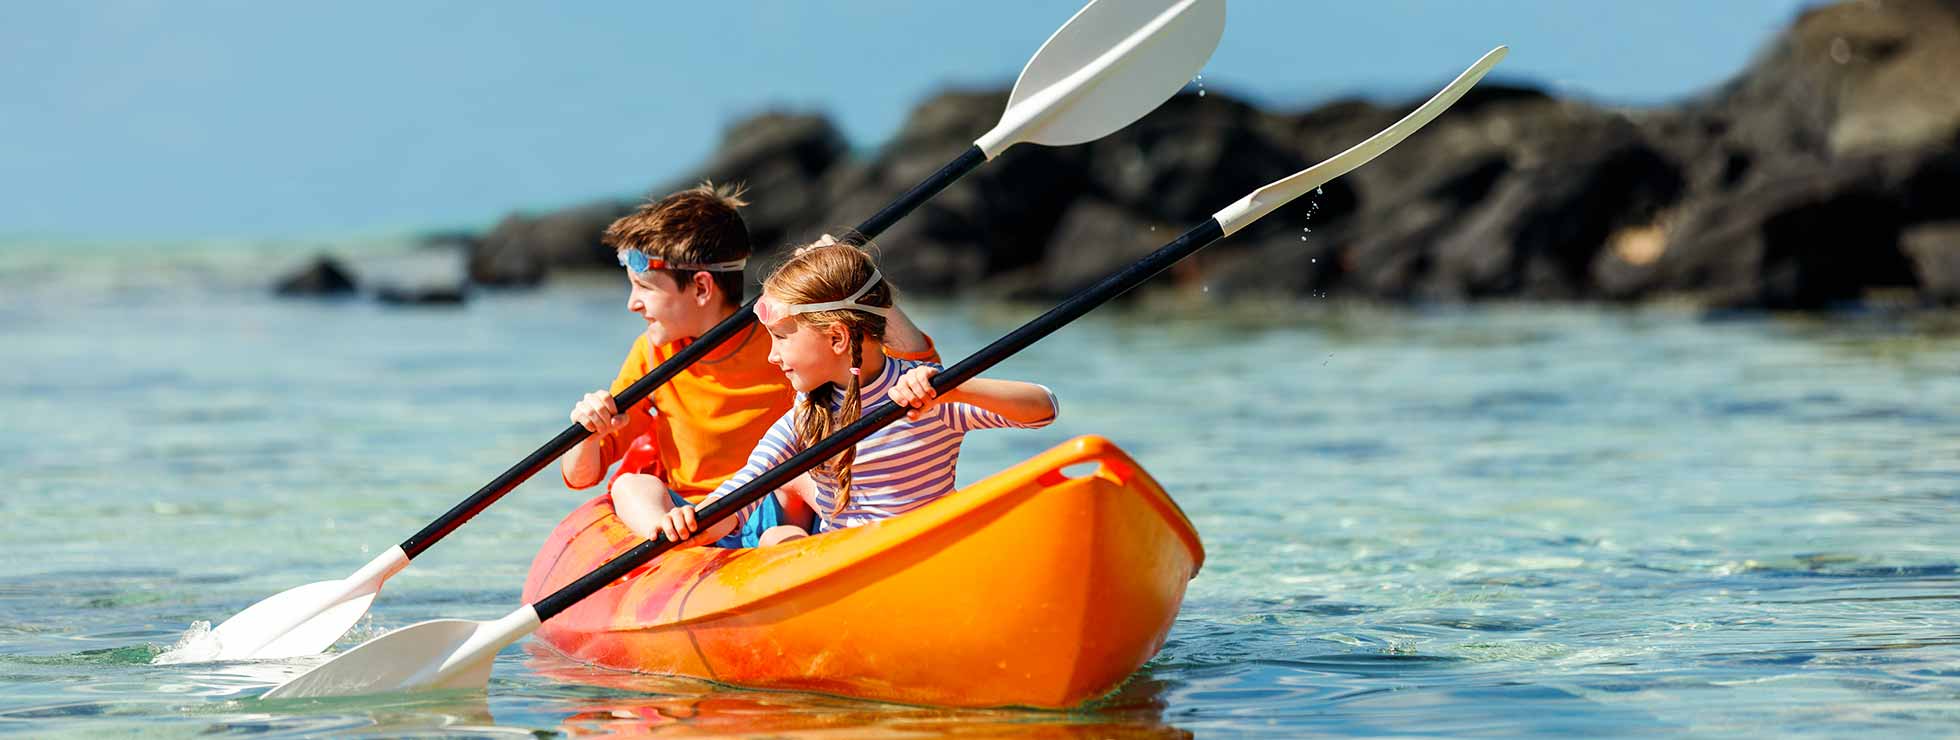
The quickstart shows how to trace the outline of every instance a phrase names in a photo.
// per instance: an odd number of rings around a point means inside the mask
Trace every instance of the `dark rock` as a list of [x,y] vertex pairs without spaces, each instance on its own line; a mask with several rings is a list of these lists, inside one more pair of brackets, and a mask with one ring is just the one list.
[[[1200,285],[1219,293],[1341,294],[1401,300],[1496,298],[1636,300],[1680,294],[1728,308],[1817,308],[1903,287],[1946,301],[1944,236],[1921,226],[1960,219],[1960,1],[1891,0],[1840,3],[1804,12],[1730,83],[1680,105],[1631,112],[1555,98],[1534,87],[1486,80],[1431,125],[1379,158],[1183,264],[1164,285]],[[1395,106],[1346,100],[1295,113],[1264,112],[1216,92],[1178,96],[1131,126],[1082,147],[1017,146],[937,196],[875,240],[883,269],[903,286],[919,292],[974,291],[1043,298],[1071,293],[1174,237],[1247,192],[1345,150],[1404,116],[1419,100]],[[703,179],[747,181],[754,204],[745,214],[759,250],[752,277],[769,270],[771,252],[826,232],[842,235],[957,156],[999,119],[1006,91],[956,91],[936,95],[915,109],[893,140],[868,159],[852,160],[835,128],[822,117],[771,113],[735,125],[710,163],[658,191],[660,195]],[[483,238],[469,260],[472,279],[491,284],[532,284],[551,268],[615,265],[597,236],[632,204],[605,202],[536,217],[512,216]]]
[[[1022,144],[1010,148],[981,169],[961,179],[875,240],[883,269],[899,284],[915,291],[954,291],[974,288],[982,280],[1036,263],[1047,252],[1052,232],[1069,206],[1087,190],[1086,155],[1082,147],[1056,148]],[[936,96],[914,110],[897,137],[868,162],[840,168],[824,184],[832,199],[823,230],[838,231],[861,222],[962,153],[997,121],[1007,97],[1005,93],[950,92]]]
[[[730,128],[714,158],[698,170],[649,192],[652,199],[707,181],[745,185],[750,206],[742,213],[758,251],[765,251],[813,224],[826,202],[820,179],[848,150],[832,123],[820,116],[767,113],[743,121]],[[600,242],[608,225],[639,207],[637,202],[606,200],[533,216],[516,214],[506,217],[474,246],[469,261],[470,279],[480,284],[502,286],[535,285],[552,269],[617,269],[615,253]]]
[[1907,219],[1913,222],[1937,221],[1960,219],[1960,140],[1949,150],[1915,162],[1902,187],[1902,205]]
[[1920,295],[1929,302],[1945,305],[1960,305],[1960,220],[1915,226],[1903,233],[1901,238],[1903,250],[1912,262],[1913,274],[1919,285]]
[[376,290],[376,299],[385,304],[407,306],[451,306],[460,305],[465,301],[466,291],[462,286],[451,285],[447,286],[424,285],[411,287],[403,286],[384,286]]
[[1051,298],[1073,294],[1156,249],[1183,230],[1101,199],[1085,199],[1074,204],[1063,218],[1041,263],[991,282],[989,289],[1015,298]]
[[480,284],[498,286],[524,286],[539,283],[549,268],[617,268],[616,256],[599,241],[606,228],[616,219],[632,211],[633,203],[606,201],[535,216],[509,215],[487,234],[468,260],[468,272],[471,280]]
[[1436,243],[1435,265],[1429,280],[1433,294],[1473,297],[1500,296],[1571,299],[1592,294],[1592,264],[1613,231],[1628,225],[1650,222],[1660,210],[1674,204],[1682,194],[1684,180],[1678,168],[1643,141],[1632,123],[1608,120],[1599,127],[1568,136],[1551,137],[1522,165],[1501,173],[1494,164],[1459,175],[1457,189],[1482,189],[1484,181],[1494,181],[1488,195],[1467,210],[1466,217]]
[[1888,0],[1881,2],[1844,2],[1807,10],[1741,74],[1700,107],[1733,122],[1725,137],[1756,151],[1835,156],[1917,150],[1948,141],[1960,127],[1960,4],[1949,0]]
[[352,294],[356,289],[355,281],[347,269],[331,256],[322,254],[296,271],[280,279],[275,286],[275,293],[282,296],[331,296]]
[[1903,209],[1891,163],[1881,158],[1831,164],[1799,161],[1780,163],[1752,186],[1722,197],[1708,197],[1690,204],[1670,223],[1664,250],[1647,265],[1611,258],[1597,268],[1622,298],[1667,293],[1691,293],[1713,306],[1782,308],[1821,308],[1860,298],[1867,288],[1913,285],[1911,272],[1898,246]]
[[1194,224],[1257,188],[1297,172],[1310,164],[1303,155],[1264,127],[1263,115],[1247,104],[1216,94],[1176,96],[1139,121],[1090,145],[1089,183],[1098,196],[1130,212],[1178,224]]
[[823,116],[770,112],[738,122],[724,134],[722,144],[710,162],[695,172],[652,191],[647,197],[655,199],[704,181],[744,184],[750,205],[743,210],[743,218],[758,251],[767,252],[790,240],[801,241],[816,235],[801,233],[809,230],[826,207],[828,197],[822,187],[822,176],[846,156],[849,146],[831,122]]

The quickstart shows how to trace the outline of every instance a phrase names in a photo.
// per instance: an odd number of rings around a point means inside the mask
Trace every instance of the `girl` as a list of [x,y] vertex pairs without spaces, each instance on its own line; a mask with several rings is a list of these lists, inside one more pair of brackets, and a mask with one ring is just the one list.
[[[781,369],[798,395],[794,407],[772,425],[740,471],[701,501],[702,506],[729,493],[859,418],[861,410],[887,398],[910,409],[905,418],[880,430],[811,472],[815,486],[801,493],[817,516],[814,532],[857,526],[911,511],[954,490],[955,465],[964,433],[980,428],[1037,428],[1052,423],[1058,411],[1054,396],[1046,387],[1029,383],[975,378],[943,395],[935,395],[929,384],[937,365],[888,357],[882,349],[888,318],[894,310],[893,291],[864,251],[850,245],[820,243],[799,249],[765,281],[755,312],[772,339],[769,361]],[[670,540],[690,539],[686,546],[717,540],[750,516],[747,509],[697,535],[695,506],[682,506],[669,512],[659,528]],[[761,533],[760,544],[767,545],[809,535],[803,528],[784,524]]]

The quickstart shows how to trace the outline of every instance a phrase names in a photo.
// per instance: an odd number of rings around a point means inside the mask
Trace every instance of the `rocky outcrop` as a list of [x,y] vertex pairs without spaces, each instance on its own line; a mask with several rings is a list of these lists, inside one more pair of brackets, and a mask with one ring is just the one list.
[[614,220],[631,212],[633,203],[621,201],[606,201],[538,215],[513,214],[506,217],[482,238],[468,259],[468,273],[472,281],[489,286],[527,286],[539,283],[549,269],[617,267],[616,257],[600,241],[605,230]]
[[[1623,110],[1557,99],[1530,87],[1488,80],[1427,129],[1377,160],[1203,253],[1152,288],[1200,287],[1211,295],[1343,295],[1395,300],[1538,299],[1628,301],[1684,296],[1717,307],[1809,309],[1857,301],[1874,292],[1914,292],[1930,304],[1955,302],[1954,224],[1960,215],[1960,2],[1950,0],[1853,1],[1807,10],[1730,83],[1696,99],[1659,109]],[[1301,112],[1263,112],[1213,88],[1207,95],[1180,95],[1135,124],[1091,144],[1062,148],[1019,145],[941,194],[875,241],[886,271],[912,291],[1054,297],[1070,293],[1159,245],[1257,186],[1337,153],[1391,123],[1413,107],[1342,100]],[[664,193],[703,179],[747,181],[754,204],[745,214],[761,252],[850,228],[961,152],[996,120],[1007,95],[1002,91],[953,91],[919,105],[894,140],[865,159],[853,159],[835,128],[819,116],[772,113],[737,124],[706,165],[655,190]],[[615,265],[597,235],[632,203],[606,201],[538,216],[512,216],[482,237],[469,262],[472,280],[495,285],[532,284],[550,270]]]
[[1960,305],[1960,220],[1915,226],[1900,236],[1904,252],[1912,262],[1914,278],[1929,299],[1945,305]]
[[275,294],[283,296],[343,296],[355,293],[357,288],[353,275],[331,255],[321,254],[301,267],[279,279],[274,286]]

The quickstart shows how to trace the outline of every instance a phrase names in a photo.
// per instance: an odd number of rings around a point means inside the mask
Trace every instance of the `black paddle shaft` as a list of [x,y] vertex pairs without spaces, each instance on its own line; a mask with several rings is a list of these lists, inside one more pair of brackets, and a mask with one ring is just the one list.
[[[464,524],[592,434],[575,423],[400,545],[410,560]],[[667,361],[614,397],[615,408],[624,411],[648,396],[654,390],[750,325],[753,321],[754,298]],[[859,225],[853,236],[861,241],[875,237],[940,192],[988,160],[977,144]]]
[[[1108,277],[933,377],[932,387],[941,394],[951,390],[1112,299],[1127,292],[1178,261],[1223,237],[1223,228],[1214,218],[1188,231],[1136,263]],[[696,512],[699,530],[710,527],[865,438],[904,415],[906,409],[886,400],[846,427]],[[663,534],[634,548],[533,604],[540,620],[546,620],[675,546]]]

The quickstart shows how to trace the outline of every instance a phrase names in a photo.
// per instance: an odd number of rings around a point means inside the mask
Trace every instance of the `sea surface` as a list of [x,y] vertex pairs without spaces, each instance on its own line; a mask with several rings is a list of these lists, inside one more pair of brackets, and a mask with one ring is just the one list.
[[[1182,303],[1100,310],[1001,366],[993,375],[1045,382],[1061,396],[1065,416],[1048,430],[974,433],[959,468],[966,483],[1078,434],[1105,434],[1135,455],[1191,515],[1210,555],[1162,652],[1111,698],[1076,712],[946,711],[594,670],[524,642],[500,654],[488,690],[269,705],[255,696],[315,662],[154,664],[194,630],[287,587],[341,576],[416,530],[562,429],[577,397],[607,384],[639,328],[614,277],[558,281],[536,291],[478,292],[461,308],[391,308],[369,300],[278,300],[266,287],[308,254],[287,244],[7,246],[0,263],[0,733],[39,736],[375,735],[554,736],[599,734],[824,736],[1543,735],[1919,736],[1960,733],[1960,320],[1941,314],[1707,317],[1679,308],[1614,309],[1531,305],[1398,309],[1322,301],[1246,306]],[[426,618],[491,619],[514,609],[530,558],[557,520],[585,498],[544,473],[395,576],[346,646]],[[976,349],[1044,307],[923,301],[914,310],[950,359]],[[356,266],[375,271],[398,259],[377,247]]]

